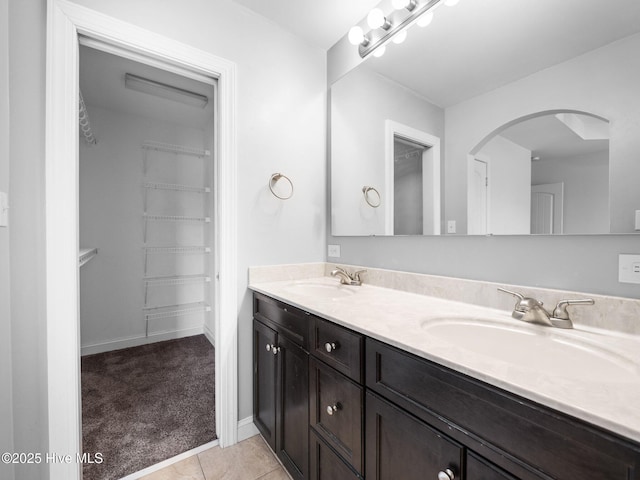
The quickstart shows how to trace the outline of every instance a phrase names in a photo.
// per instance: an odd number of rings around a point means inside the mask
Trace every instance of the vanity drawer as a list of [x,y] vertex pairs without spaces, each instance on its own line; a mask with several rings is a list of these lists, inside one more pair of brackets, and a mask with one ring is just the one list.
[[271,327],[279,333],[308,351],[309,345],[310,314],[299,309],[258,293],[254,293],[254,317]]
[[311,335],[311,348],[310,353],[358,383],[363,383],[363,366],[364,337],[362,335],[330,322],[314,317]]
[[520,479],[594,480],[611,479],[619,480],[640,479],[640,473],[636,467],[640,462],[640,445],[609,432],[447,368],[371,339],[366,340],[366,386],[390,400],[481,455],[488,460]]
[[355,383],[322,362],[311,357],[310,364],[309,396],[310,400],[310,423],[316,433],[328,443],[359,473],[363,474],[363,417],[364,391],[363,387]]

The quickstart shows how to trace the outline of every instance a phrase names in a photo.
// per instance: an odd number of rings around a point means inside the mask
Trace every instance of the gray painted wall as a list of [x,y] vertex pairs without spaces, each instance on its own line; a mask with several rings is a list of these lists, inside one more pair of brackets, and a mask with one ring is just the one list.
[[618,282],[618,253],[640,253],[640,235],[622,235],[576,236],[473,236],[427,237],[328,237],[328,243],[341,245],[341,258],[327,260],[350,264],[478,280],[501,282],[519,285],[562,289],[584,292],[635,298],[640,298],[640,285],[622,284]]
[[[0,448],[0,452],[13,452],[13,427],[11,338],[10,305],[9,229],[5,227],[0,227],[0,386]],[[8,0],[0,0],[0,191],[7,193],[9,185],[9,46],[8,23]],[[14,478],[14,467],[0,462],[0,478],[10,480]]]
[[[47,410],[47,382],[44,265],[44,134],[46,15],[46,1],[12,1],[9,6],[10,118],[10,159],[11,223],[10,233],[11,255],[10,273],[11,291],[10,298],[11,308],[13,383],[14,452],[47,452],[48,439]],[[16,479],[48,479],[48,470],[45,465],[16,465]]]

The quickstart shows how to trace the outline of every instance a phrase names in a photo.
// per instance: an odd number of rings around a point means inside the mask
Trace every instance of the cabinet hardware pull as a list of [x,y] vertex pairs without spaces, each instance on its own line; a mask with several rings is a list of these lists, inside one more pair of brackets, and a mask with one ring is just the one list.
[[453,480],[455,479],[455,475],[453,471],[448,468],[438,473],[438,480]]
[[267,352],[271,351],[271,347],[273,347],[269,344],[267,344],[266,347],[266,351],[269,351]]
[[341,408],[341,405],[338,403],[334,404],[336,405],[330,405],[326,407],[327,414],[331,416]]
[[273,345],[271,350],[273,354],[273,355],[277,355],[279,353],[280,349],[280,347],[275,347],[277,346]]
[[329,342],[325,343],[325,348],[328,353],[330,353],[338,348],[338,345],[334,342]]

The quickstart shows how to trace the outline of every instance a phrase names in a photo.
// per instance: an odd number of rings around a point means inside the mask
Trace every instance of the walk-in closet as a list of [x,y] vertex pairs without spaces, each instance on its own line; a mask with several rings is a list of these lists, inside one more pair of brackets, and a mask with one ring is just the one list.
[[214,357],[215,255],[215,135],[216,81],[156,61],[122,53],[88,41],[80,46],[79,153],[80,309],[83,452],[101,455],[102,461],[84,466],[84,480],[119,478],[215,440]]

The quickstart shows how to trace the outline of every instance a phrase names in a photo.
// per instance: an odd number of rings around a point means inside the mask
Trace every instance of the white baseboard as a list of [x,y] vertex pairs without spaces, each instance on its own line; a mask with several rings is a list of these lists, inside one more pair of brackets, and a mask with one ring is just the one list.
[[203,327],[203,333],[214,347],[215,349],[215,338],[214,334],[209,327],[205,324]]
[[238,421],[237,438],[238,442],[240,442],[256,435],[260,433],[257,428],[252,421],[255,419],[251,416]]
[[168,340],[187,337],[204,333],[212,343],[213,336],[209,337],[205,332],[203,327],[196,327],[194,328],[177,331],[164,332],[151,335],[147,337],[134,337],[115,340],[98,344],[88,345],[81,347],[81,355],[83,356],[111,351],[126,348],[138,346]]

